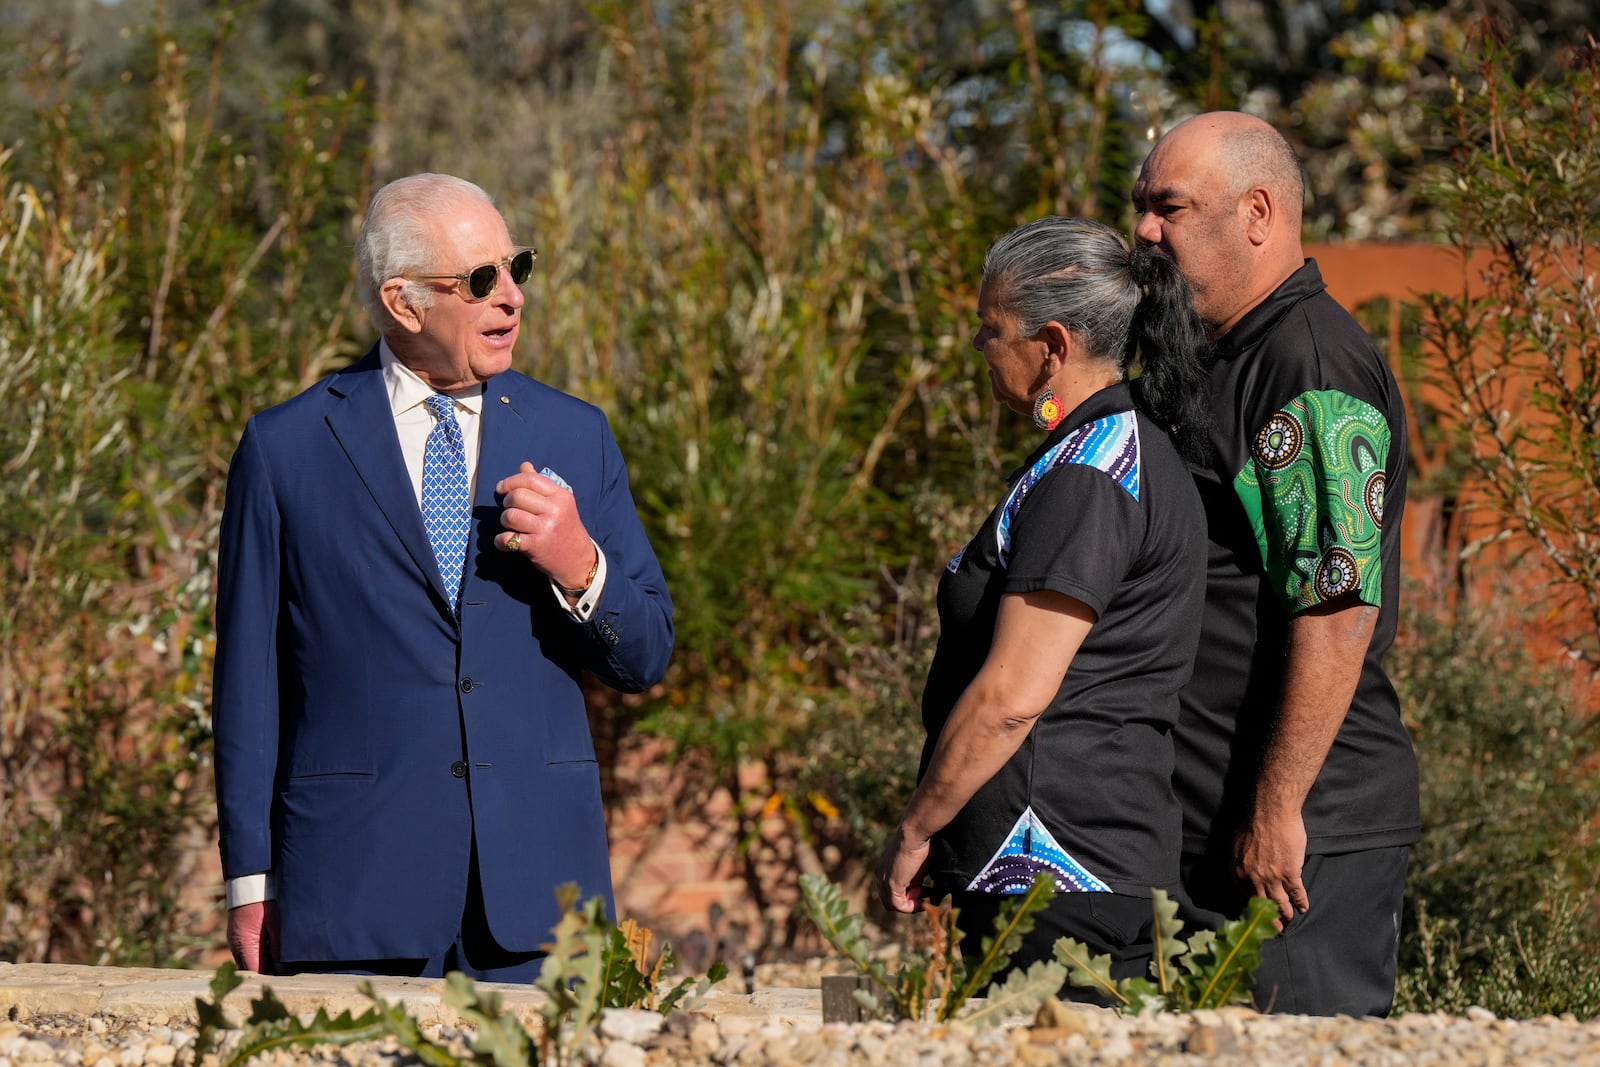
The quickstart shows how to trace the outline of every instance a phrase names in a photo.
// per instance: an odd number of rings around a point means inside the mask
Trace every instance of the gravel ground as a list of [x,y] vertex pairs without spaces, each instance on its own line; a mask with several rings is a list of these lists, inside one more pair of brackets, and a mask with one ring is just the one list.
[[[1600,1065],[1600,1020],[1580,1021],[1570,1017],[1512,1021],[1475,1009],[1465,1017],[1411,1015],[1389,1020],[1323,1019],[1261,1015],[1242,1009],[1130,1019],[1103,1010],[1056,1006],[1028,1024],[980,1030],[960,1025],[871,1023],[806,1027],[757,1018],[676,1013],[665,1021],[649,1012],[608,1012],[593,1061],[604,1067],[672,1067],[695,1064],[776,1067],[949,1067],[977,1063],[988,1065],[1304,1064],[1331,1067],[1342,1065],[1479,1065],[1515,1067],[1526,1064]],[[86,1067],[189,1066],[195,1038],[193,1026],[132,1022],[105,1017],[34,1016],[21,1021],[0,1021],[0,1067],[58,1063]],[[352,1067],[398,1067],[422,1062],[389,1041],[345,1047],[271,1052],[251,1061],[264,1067],[336,1064]],[[466,1059],[472,1034],[452,1027],[423,1026],[424,1033]]]

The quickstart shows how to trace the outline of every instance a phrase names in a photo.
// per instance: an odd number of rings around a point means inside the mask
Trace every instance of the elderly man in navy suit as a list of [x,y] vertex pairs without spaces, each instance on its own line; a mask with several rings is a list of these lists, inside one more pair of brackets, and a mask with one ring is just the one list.
[[553,888],[567,881],[612,903],[609,863],[596,760],[578,679],[587,670],[621,691],[638,692],[662,679],[673,646],[672,603],[630,494],[623,458],[600,410],[509,369],[536,251],[515,245],[489,196],[469,181],[427,173],[393,182],[374,195],[356,245],[361,296],[382,337],[365,358],[248,421],[230,469],[220,545],[214,713],[221,858],[228,891],[230,945],[240,966],[257,971],[327,971],[438,976],[455,969],[488,981],[531,981],[558,911]]

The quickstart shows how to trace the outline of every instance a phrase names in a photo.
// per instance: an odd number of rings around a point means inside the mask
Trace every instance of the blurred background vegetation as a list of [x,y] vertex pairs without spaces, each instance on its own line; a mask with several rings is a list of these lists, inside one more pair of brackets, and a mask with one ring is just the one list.
[[[750,834],[762,812],[783,814],[800,866],[842,876],[873,851],[910,791],[921,733],[916,707],[934,636],[933,582],[1027,448],[1026,428],[996,414],[969,346],[982,251],[1002,231],[1045,212],[1088,215],[1127,228],[1127,190],[1153,134],[1199,109],[1242,107],[1279,124],[1303,155],[1311,191],[1307,239],[1592,244],[1600,202],[1594,52],[1586,0],[1065,0],[588,0],[11,0],[0,14],[0,359],[8,374],[0,421],[4,603],[0,621],[0,959],[185,965],[216,952],[215,927],[181,893],[212,833],[207,731],[215,538],[226,466],[245,418],[364,352],[372,335],[353,304],[350,244],[365,199],[384,180],[427,168],[469,176],[495,195],[517,238],[540,247],[517,366],[606,408],[628,455],[636,496],[679,606],[679,647],[668,682],[643,702],[600,702],[595,724],[615,744],[664,735],[701,791],[738,787],[740,765],[765,765],[764,792],[734,810]],[[1400,991],[1402,1008],[1600,1014],[1594,815],[1600,806],[1589,676],[1594,634],[1578,623],[1564,667],[1525,655],[1516,598],[1475,597],[1460,588],[1414,588],[1394,665],[1424,768],[1428,830],[1415,858]],[[1549,134],[1517,150],[1547,181],[1455,182],[1474,149],[1537,125]],[[1449,337],[1476,337],[1485,307],[1442,301],[1420,320],[1408,359],[1449,364]],[[1593,280],[1568,280],[1567,342],[1596,345]],[[1595,583],[1600,537],[1576,537],[1569,595]],[[1564,488],[1548,478],[1530,483],[1535,520],[1560,521]],[[1595,459],[1575,440],[1569,474],[1580,485]],[[1537,301],[1505,314],[1544,323]]]

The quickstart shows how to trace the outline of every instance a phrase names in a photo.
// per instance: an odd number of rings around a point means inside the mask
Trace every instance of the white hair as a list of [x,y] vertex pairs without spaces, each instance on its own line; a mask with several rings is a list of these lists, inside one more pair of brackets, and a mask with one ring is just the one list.
[[[432,240],[429,220],[443,205],[471,198],[492,205],[494,200],[480,186],[460,178],[444,174],[424,173],[401,178],[384,185],[373,195],[356,240],[358,297],[379,333],[387,333],[397,326],[381,298],[382,284],[407,273],[428,271],[436,265],[438,252]],[[430,307],[434,298],[434,289],[420,283],[406,281],[405,298],[415,307]]]

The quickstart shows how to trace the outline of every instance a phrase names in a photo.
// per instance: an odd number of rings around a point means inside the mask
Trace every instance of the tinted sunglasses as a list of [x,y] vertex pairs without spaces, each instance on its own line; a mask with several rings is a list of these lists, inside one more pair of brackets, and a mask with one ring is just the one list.
[[[459,295],[467,302],[480,302],[491,296],[497,290],[500,271],[503,266],[509,273],[514,283],[520,285],[529,279],[538,251],[533,248],[518,248],[508,257],[500,261],[481,264],[458,274],[407,274],[402,276],[410,280],[429,280],[454,281]],[[461,285],[465,285],[465,293],[461,292]]]

